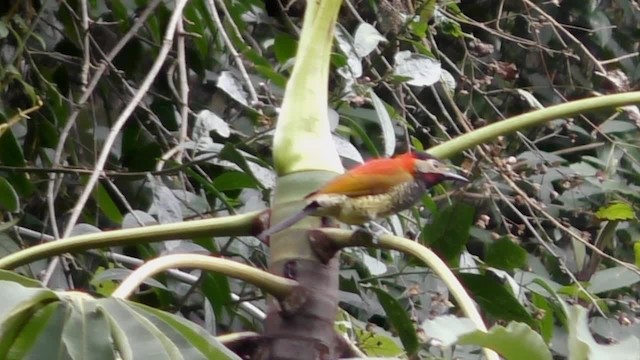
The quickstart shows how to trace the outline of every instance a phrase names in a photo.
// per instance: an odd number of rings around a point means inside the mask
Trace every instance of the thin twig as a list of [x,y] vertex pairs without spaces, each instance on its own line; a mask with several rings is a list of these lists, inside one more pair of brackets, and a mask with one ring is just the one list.
[[575,37],[572,33],[567,30],[560,24],[550,15],[548,14],[542,9],[532,2],[528,0],[523,0],[527,5],[534,9],[543,17],[556,28],[562,32],[578,46],[589,59],[591,59],[594,64],[599,71],[595,73],[603,76],[607,74],[607,73],[603,66],[601,61],[595,57],[583,43]]
[[[181,145],[188,140],[188,124],[189,104],[188,106],[189,98],[189,90],[185,50],[185,39],[183,22],[182,20],[178,22],[177,30],[178,32],[177,45],[177,58],[179,77],[179,82],[180,98],[181,102],[180,107],[180,117],[181,121],[180,132],[179,145]],[[178,161],[181,162],[181,157],[178,155]]]
[[83,52],[83,60],[81,70],[81,90],[85,91],[88,83],[89,71],[91,58],[90,53],[89,15],[88,14],[87,0],[81,0],[80,2],[82,21]]
[[[254,106],[260,103],[257,93],[245,68],[241,57],[235,48],[228,35],[225,30],[224,26],[218,14],[214,0],[208,0],[207,2],[214,21],[218,29],[223,40],[235,62],[249,92],[250,98],[251,99],[250,106]],[[228,19],[231,19],[223,2],[219,1],[220,5]]]
[[[89,84],[83,92],[75,105],[76,107],[67,120],[62,130],[59,135],[59,139],[55,151],[52,163],[53,168],[59,165],[67,138],[82,108],[90,97],[102,76],[108,67],[110,62],[115,58],[128,42],[144,24],[149,17],[162,0],[152,0],[140,14],[129,30],[115,46],[111,49],[106,58],[95,71]],[[47,185],[47,203],[53,234],[56,238],[60,237],[56,218],[55,203],[56,183],[59,180],[53,172],[49,177],[49,181]]]
[[[111,151],[111,149],[121,129],[124,125],[139,103],[147,92],[161,68],[173,44],[173,39],[178,22],[181,18],[182,14],[182,10],[186,4],[187,0],[177,0],[175,6],[173,13],[168,23],[162,46],[149,72],[141,84],[139,89],[122,112],[113,125],[111,130],[105,141],[92,174],[88,180],[72,211],[64,231],[62,237],[68,237],[73,229],[93,189],[102,173],[105,164]],[[42,281],[46,286],[57,264],[57,258],[54,259],[48,268]]]
[[576,286],[590,299],[592,303],[598,310],[604,316],[596,300],[583,286],[577,279],[573,273],[567,267],[562,260],[544,240],[539,234],[527,218],[512,202],[505,198],[505,195],[499,190],[499,186],[492,182],[486,174],[484,174],[485,179],[491,184],[493,189],[508,207],[518,215],[525,225],[532,233],[534,237],[538,240],[539,244],[545,248],[547,252],[557,259],[560,267],[569,277]]

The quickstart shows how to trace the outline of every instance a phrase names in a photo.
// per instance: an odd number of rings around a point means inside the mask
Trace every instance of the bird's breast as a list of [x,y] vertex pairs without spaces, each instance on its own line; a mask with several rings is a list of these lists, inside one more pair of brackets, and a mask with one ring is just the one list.
[[319,204],[318,216],[331,216],[344,223],[355,225],[360,225],[375,219],[385,217],[408,208],[415,204],[419,200],[426,190],[426,186],[421,181],[414,181],[400,184],[391,188],[388,192],[380,194],[351,197],[340,194],[319,194],[312,199]]

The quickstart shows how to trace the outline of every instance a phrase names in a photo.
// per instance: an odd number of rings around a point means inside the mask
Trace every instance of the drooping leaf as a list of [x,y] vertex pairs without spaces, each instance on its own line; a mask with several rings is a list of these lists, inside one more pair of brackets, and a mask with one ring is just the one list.
[[12,212],[18,212],[20,209],[20,203],[18,195],[8,180],[3,177],[0,177],[0,209]]
[[363,71],[361,59],[356,52],[353,40],[347,31],[341,26],[337,24],[335,34],[336,42],[342,53],[346,55],[347,59],[347,66],[342,66],[338,71],[342,76],[348,79],[351,78],[358,78],[362,76]]
[[387,317],[389,321],[397,331],[405,349],[408,354],[415,354],[419,347],[419,342],[417,336],[416,330],[413,323],[409,317],[405,308],[401,306],[399,302],[392,296],[382,289],[376,288],[371,288],[376,294],[380,303],[384,309]]
[[553,335],[554,325],[554,313],[549,301],[543,296],[536,293],[531,293],[531,300],[532,304],[536,307],[538,312],[538,316],[534,316],[538,325],[539,330],[541,335],[546,343],[550,342]]
[[112,198],[110,194],[102,184],[98,183],[96,186],[96,191],[92,194],[102,212],[108,219],[116,224],[120,224],[123,220],[123,216],[118,207]]
[[395,132],[393,126],[393,124],[385,105],[379,97],[375,93],[372,88],[369,92],[369,96],[370,96],[380,124],[384,141],[384,155],[388,157],[394,154],[396,143]]

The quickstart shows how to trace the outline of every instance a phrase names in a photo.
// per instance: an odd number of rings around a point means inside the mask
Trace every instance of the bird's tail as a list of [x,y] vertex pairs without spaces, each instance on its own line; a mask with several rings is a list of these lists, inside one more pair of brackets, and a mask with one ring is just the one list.
[[297,223],[307,216],[312,214],[316,210],[318,209],[319,205],[318,203],[314,201],[307,205],[300,211],[288,217],[282,221],[276,224],[271,226],[265,230],[256,237],[262,241],[266,241],[267,238],[273,234],[283,230]]

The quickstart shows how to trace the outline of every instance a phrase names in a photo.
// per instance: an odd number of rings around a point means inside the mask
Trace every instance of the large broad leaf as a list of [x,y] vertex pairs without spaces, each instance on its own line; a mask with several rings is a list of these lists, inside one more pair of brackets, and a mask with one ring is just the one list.
[[[0,280],[0,290],[4,297],[0,304],[0,359],[116,359],[116,352],[124,359],[231,359],[238,360],[237,356],[223,346],[212,336],[198,326],[180,317],[141,305],[114,298],[95,299],[82,292],[56,292],[41,288],[25,287],[16,282]],[[14,278],[3,273],[1,278]]]
[[491,349],[495,351],[507,360],[552,360],[552,355],[542,337],[527,325],[522,323],[512,322],[506,328],[501,326],[494,326],[489,332],[475,331],[460,337],[458,344],[465,345],[477,345]]
[[581,306],[573,305],[568,310],[569,346],[569,359],[574,360],[605,359],[628,360],[637,360],[640,353],[640,340],[635,337],[630,337],[620,340],[617,344],[606,345],[598,344],[591,334],[588,325],[587,310]]

